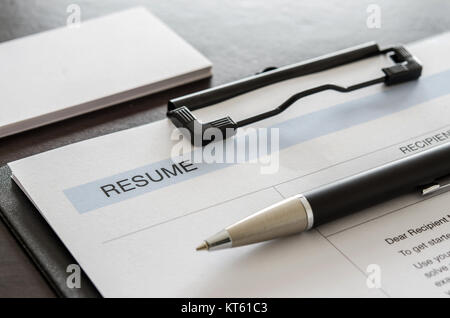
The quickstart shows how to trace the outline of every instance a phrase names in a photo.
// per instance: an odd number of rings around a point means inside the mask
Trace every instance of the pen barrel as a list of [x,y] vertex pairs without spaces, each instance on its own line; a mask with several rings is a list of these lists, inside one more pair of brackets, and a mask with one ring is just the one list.
[[382,166],[360,173],[304,193],[312,209],[314,217],[314,227],[393,198],[400,195],[412,192],[421,186],[429,184],[440,178],[450,174],[450,143],[446,144],[418,154],[392,162]]

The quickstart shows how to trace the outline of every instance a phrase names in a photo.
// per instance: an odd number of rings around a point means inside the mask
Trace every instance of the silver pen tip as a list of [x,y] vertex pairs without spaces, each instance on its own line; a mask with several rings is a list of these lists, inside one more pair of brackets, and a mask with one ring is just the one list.
[[207,242],[204,242],[196,248],[196,251],[207,250],[209,249],[209,246],[205,243]]

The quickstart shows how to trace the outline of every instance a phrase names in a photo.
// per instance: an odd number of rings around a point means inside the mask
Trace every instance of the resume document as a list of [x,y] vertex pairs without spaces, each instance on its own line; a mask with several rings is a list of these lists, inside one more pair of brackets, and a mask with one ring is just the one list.
[[[408,49],[422,61],[425,70],[419,80],[390,87],[376,85],[350,93],[326,92],[302,99],[282,114],[258,123],[259,127],[279,128],[278,164],[274,173],[261,173],[262,162],[247,161],[236,164],[199,163],[172,156],[172,149],[180,140],[172,140],[174,125],[167,119],[139,127],[84,141],[10,163],[13,177],[79,263],[104,297],[311,297],[315,296],[398,297],[444,297],[450,295],[450,192],[425,196],[417,192],[400,197],[301,234],[259,244],[209,253],[195,252],[195,247],[207,236],[238,220],[287,197],[398,159],[410,156],[450,141],[450,34],[446,34],[408,45]],[[298,91],[325,83],[348,85],[382,76],[381,67],[390,64],[389,58],[380,56],[341,67],[272,85],[195,112],[200,119],[208,120],[231,114],[235,119],[273,108]]]

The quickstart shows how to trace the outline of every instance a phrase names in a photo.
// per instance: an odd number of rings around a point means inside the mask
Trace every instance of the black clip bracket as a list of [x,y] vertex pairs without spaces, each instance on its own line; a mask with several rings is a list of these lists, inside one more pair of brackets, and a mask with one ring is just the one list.
[[[341,92],[349,92],[375,84],[382,83],[389,86],[417,79],[421,76],[422,64],[402,46],[396,46],[381,50],[377,44],[373,42],[364,44],[300,63],[278,68],[271,67],[251,77],[177,98],[169,101],[167,115],[176,127],[187,129],[192,145],[203,146],[213,141],[205,133],[209,128],[219,129],[223,138],[227,138],[235,134],[237,128],[274,116],[282,112],[301,98],[326,90],[333,90]],[[380,54],[386,54],[397,64],[382,69],[385,76],[346,87],[330,84],[321,85],[298,93],[292,96],[276,108],[236,122],[228,116],[209,122],[202,122],[195,117],[193,110],[209,106],[256,89],[285,80],[318,72]]]

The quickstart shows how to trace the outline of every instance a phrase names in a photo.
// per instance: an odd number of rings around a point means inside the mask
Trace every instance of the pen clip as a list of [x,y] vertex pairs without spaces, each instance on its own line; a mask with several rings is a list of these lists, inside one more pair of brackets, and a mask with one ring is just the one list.
[[423,196],[433,194],[440,192],[450,191],[450,175],[445,177],[437,179],[436,181],[423,186],[421,186],[420,191]]

